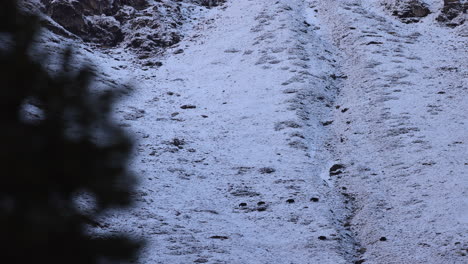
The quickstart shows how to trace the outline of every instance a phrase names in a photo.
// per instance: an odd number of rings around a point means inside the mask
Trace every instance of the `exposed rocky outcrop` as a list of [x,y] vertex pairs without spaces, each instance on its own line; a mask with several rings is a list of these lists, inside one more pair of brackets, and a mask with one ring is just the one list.
[[418,22],[423,18],[427,16],[431,13],[436,13],[435,20],[446,26],[455,27],[464,24],[468,7],[468,0],[440,0],[440,2],[435,1],[413,0],[379,0],[382,6],[391,14],[400,20],[405,23],[414,23]]
[[384,4],[385,8],[391,11],[393,15],[399,18],[402,22],[407,23],[412,23],[419,22],[420,18],[425,17],[431,13],[428,7],[425,3],[418,0],[394,0],[392,1],[385,1]]
[[80,38],[85,41],[97,44],[103,47],[111,47],[120,46],[133,49],[140,52],[156,53],[179,42],[183,36],[180,27],[190,19],[190,13],[196,8],[202,7],[206,8],[217,6],[226,1],[224,0],[159,0],[155,1],[147,0],[57,0],[24,1],[30,4],[36,2],[36,8],[46,15],[43,22],[45,26],[55,33],[69,37]]
[[455,27],[464,24],[466,18],[466,14],[468,9],[468,1],[452,0],[444,0],[444,5],[439,16],[437,16],[436,20],[450,27]]

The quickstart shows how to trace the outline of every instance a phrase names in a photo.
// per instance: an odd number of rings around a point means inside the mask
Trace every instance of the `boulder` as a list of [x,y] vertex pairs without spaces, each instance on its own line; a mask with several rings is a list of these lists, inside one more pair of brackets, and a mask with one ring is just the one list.
[[464,24],[468,7],[468,0],[463,3],[459,0],[444,0],[444,6],[439,14],[436,19],[439,22],[449,27],[456,27]]
[[420,18],[425,17],[430,13],[430,11],[426,4],[418,0],[411,0],[407,1],[399,0],[401,1],[396,0],[394,5],[391,5],[391,9],[393,9],[392,14],[393,15],[399,18],[402,22],[407,23],[411,23],[418,22]]

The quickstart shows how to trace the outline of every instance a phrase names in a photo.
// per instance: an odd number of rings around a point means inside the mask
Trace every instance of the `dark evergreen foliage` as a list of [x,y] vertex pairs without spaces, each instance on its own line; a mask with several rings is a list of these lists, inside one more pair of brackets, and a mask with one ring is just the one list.
[[[96,216],[108,209],[131,205],[130,194],[133,176],[126,170],[131,148],[131,142],[128,136],[110,120],[109,114],[113,97],[109,94],[97,96],[90,93],[89,88],[92,75],[91,69],[72,70],[70,66],[71,51],[65,52],[62,69],[52,74],[29,55],[34,45],[34,38],[38,30],[36,17],[20,13],[14,0],[1,0],[0,5],[0,134],[0,238],[2,263],[78,263],[82,264],[103,263],[128,263],[135,257],[140,243],[123,235],[94,237],[87,231]],[[86,214],[76,206],[75,199],[80,192],[88,192],[97,201],[92,215]],[[26,107],[33,107],[38,111],[32,114],[27,111]]]

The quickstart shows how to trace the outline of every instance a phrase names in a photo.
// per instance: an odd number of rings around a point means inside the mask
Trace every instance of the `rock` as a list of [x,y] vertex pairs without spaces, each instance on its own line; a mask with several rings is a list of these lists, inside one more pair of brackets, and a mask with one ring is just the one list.
[[216,239],[225,240],[229,239],[229,237],[225,236],[216,235],[214,236],[209,237],[212,239]]
[[261,194],[259,193],[245,189],[241,189],[239,190],[238,190],[231,192],[231,195],[235,196],[244,197],[251,197],[258,196]]
[[334,121],[324,121],[326,122],[321,122],[322,125],[325,126],[331,125],[333,122]]
[[319,198],[315,197],[312,197],[310,200],[310,201],[315,202],[319,202]]
[[171,143],[173,145],[177,147],[179,147],[185,145],[185,140],[176,138],[174,138]]
[[194,109],[197,107],[194,105],[183,105],[179,108],[184,109]]
[[83,34],[88,30],[87,24],[83,16],[83,10],[74,6],[70,3],[65,1],[55,1],[50,3],[47,9],[47,14],[55,21],[63,27],[69,31],[77,35]]
[[286,202],[292,204],[290,203],[295,203],[295,200],[293,199],[290,199],[286,200]]
[[194,2],[199,4],[203,6],[209,7],[213,7],[218,6],[226,1],[227,0],[195,0]]
[[430,11],[426,4],[419,0],[396,0],[394,1],[388,1],[385,5],[387,9],[391,10],[393,15],[399,18],[402,22],[407,23],[413,23],[418,22],[420,18],[425,17],[430,13]]
[[162,62],[156,61],[157,62],[153,61],[148,61],[144,63],[143,62],[143,66],[150,67],[155,66],[159,67],[163,65]]
[[444,6],[436,20],[437,21],[444,24],[449,27],[455,27],[464,24],[466,18],[466,14],[468,9],[468,2],[462,3],[458,0],[444,0]]
[[[120,46],[130,48],[139,52],[156,53],[179,42],[182,38],[181,27],[184,21],[189,21],[190,9],[183,10],[180,1],[155,1],[151,3],[147,0],[40,0],[42,5],[27,5],[33,11],[40,11],[49,16],[51,20],[44,19],[43,23],[47,28],[55,33],[71,38],[78,37],[85,41],[108,47]],[[209,7],[220,5],[225,0],[185,0],[194,4]],[[184,52],[180,48],[177,52]],[[61,26],[56,25],[54,21]]]
[[329,172],[330,176],[338,175],[344,172],[341,170],[345,168],[345,166],[341,164],[335,164],[330,168]]
[[325,236],[319,236],[318,239],[321,240],[325,240],[328,238]]
[[261,169],[260,167],[259,172],[263,174],[268,174],[272,173],[276,171],[274,168],[266,167],[262,168]]

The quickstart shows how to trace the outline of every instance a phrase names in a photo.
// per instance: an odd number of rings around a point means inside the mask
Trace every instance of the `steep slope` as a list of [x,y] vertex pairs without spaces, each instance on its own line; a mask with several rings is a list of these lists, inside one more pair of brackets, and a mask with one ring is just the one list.
[[342,84],[337,104],[341,106],[336,112],[332,126],[338,137],[332,142],[336,145],[337,157],[347,167],[337,180],[338,184],[347,187],[355,199],[355,215],[350,222],[357,239],[366,250],[362,259],[369,263],[466,263],[468,216],[466,193],[467,189],[467,164],[468,150],[466,146],[468,126],[464,120],[468,109],[466,60],[466,35],[461,28],[453,30],[434,24],[435,13],[414,24],[404,24],[386,13],[373,1],[351,1],[314,1],[322,24],[327,26],[330,37],[343,53],[341,61],[342,69],[347,78]]
[[332,67],[333,55],[318,35],[309,30],[304,3],[300,1],[279,1],[273,4],[269,0],[230,2],[223,12],[213,11],[206,24],[173,49],[185,51],[166,59],[157,71],[150,69],[136,73],[140,88],[120,107],[126,120],[124,124],[142,136],[134,165],[136,170],[142,177],[141,189],[136,195],[140,201],[132,216],[114,217],[106,219],[111,228],[124,228],[145,236],[149,243],[139,263],[348,263],[354,259],[355,245],[339,222],[347,213],[341,201],[324,179],[328,179],[329,158],[323,144],[328,133],[324,126],[336,92],[331,75],[337,74]]
[[[437,22],[443,4],[436,1],[340,0],[249,0],[229,1],[221,7],[203,8],[223,1],[119,1],[127,15],[119,24],[124,35],[117,43],[102,43],[98,34],[93,38],[67,33],[67,27],[47,17],[50,26],[58,35],[47,32],[40,43],[54,55],[64,44],[77,47],[76,62],[93,62],[99,67],[96,91],[126,83],[115,117],[123,127],[134,133],[137,141],[132,167],[141,179],[138,190],[133,195],[137,203],[131,212],[113,212],[100,220],[93,234],[123,231],[146,238],[148,243],[136,263],[260,263],[311,263],[465,263],[467,251],[466,157],[467,127],[464,121],[467,112],[466,31],[462,25],[462,13],[445,22]],[[87,22],[114,20],[115,13],[100,12],[82,15]],[[132,46],[132,41],[143,39],[142,45]],[[53,70],[56,61],[53,55],[49,65]],[[42,11],[52,13],[45,5]],[[133,4],[147,3],[137,8]]]

